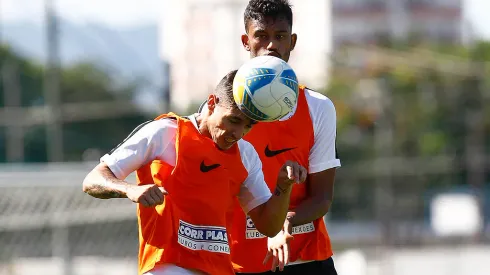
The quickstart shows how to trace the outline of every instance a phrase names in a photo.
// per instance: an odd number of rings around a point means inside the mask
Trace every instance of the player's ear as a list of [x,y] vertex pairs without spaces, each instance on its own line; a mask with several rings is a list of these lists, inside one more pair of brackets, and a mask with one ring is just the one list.
[[217,98],[214,94],[210,94],[208,97],[207,104],[209,112],[209,114],[212,114],[216,106],[217,102]]
[[245,49],[245,50],[250,51],[249,38],[247,34],[242,34],[241,39],[242,44]]
[[295,33],[294,32],[291,36],[291,51],[294,50],[294,49],[296,45],[297,39],[297,34]]

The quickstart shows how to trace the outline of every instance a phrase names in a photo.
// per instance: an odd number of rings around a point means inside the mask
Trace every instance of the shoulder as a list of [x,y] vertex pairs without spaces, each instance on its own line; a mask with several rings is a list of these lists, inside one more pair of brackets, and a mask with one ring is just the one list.
[[242,162],[247,171],[250,172],[256,168],[258,164],[260,165],[261,163],[258,154],[255,149],[251,143],[243,139],[238,140],[238,145]]
[[312,113],[313,117],[318,114],[322,113],[331,114],[335,114],[335,107],[332,101],[326,96],[320,93],[308,88],[305,88],[304,93],[305,91],[305,95],[309,108],[310,112]]
[[177,121],[174,119],[167,118],[163,118],[163,119],[154,120],[146,122],[140,129],[139,131],[147,134],[148,135],[154,135],[171,134],[171,133],[175,134],[177,127]]
[[150,144],[159,143],[165,141],[169,141],[173,139],[176,135],[177,131],[177,121],[173,119],[163,118],[165,119],[150,120],[143,123],[138,126],[128,135],[124,141],[111,151],[112,152],[123,144],[129,146],[132,144],[138,144],[143,143]]
[[305,95],[310,115],[313,125],[315,136],[319,134],[327,133],[332,131],[336,131],[336,123],[337,119],[336,110],[334,105],[332,101],[326,96],[309,88],[305,88]]
[[177,122],[172,119],[159,119],[157,120],[149,120],[142,123],[135,127],[133,131],[120,143],[111,150],[110,150],[109,154],[113,153],[118,149],[122,147],[126,147],[125,148],[140,144],[148,144],[160,141],[161,140],[171,139],[175,136],[177,127]]

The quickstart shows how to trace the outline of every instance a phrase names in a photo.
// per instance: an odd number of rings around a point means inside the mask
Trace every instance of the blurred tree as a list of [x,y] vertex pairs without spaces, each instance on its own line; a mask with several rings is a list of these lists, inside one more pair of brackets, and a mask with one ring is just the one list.
[[[372,220],[375,216],[375,187],[386,182],[382,177],[392,177],[387,181],[395,187],[396,200],[391,207],[398,210],[400,218],[420,217],[425,203],[423,194],[435,187],[472,184],[466,179],[472,162],[467,159],[476,156],[467,153],[471,146],[483,146],[482,153],[490,154],[490,108],[486,107],[490,102],[490,42],[479,42],[471,46],[417,44],[417,40],[393,43],[383,40],[382,46],[363,47],[363,55],[348,54],[337,56],[329,85],[324,91],[334,103],[337,109],[338,126],[337,145],[343,165],[348,171],[344,174],[345,184],[336,185],[336,197],[332,214],[334,218],[363,219]],[[397,171],[397,175],[375,176],[373,164],[381,157],[395,157],[389,164]],[[453,159],[452,166],[444,172],[430,172],[431,167],[443,167],[437,161],[446,156]],[[475,130],[482,126],[484,135],[483,144],[472,143]],[[386,130],[392,132],[392,143],[381,141],[381,145],[376,140],[384,135]],[[475,121],[480,126],[471,126],[472,117],[480,111],[484,112],[482,121]],[[416,203],[419,207],[403,208],[403,203]],[[490,185],[490,169],[486,168],[486,180]],[[388,168],[387,164],[376,167],[381,171]],[[412,209],[410,213],[403,213],[402,209]]]
[[[86,111],[89,115],[85,118],[75,114],[72,119],[65,119],[63,126],[64,160],[69,161],[79,161],[86,157],[94,159],[99,154],[104,154],[120,142],[139,124],[153,116],[140,111],[130,102],[138,88],[138,83],[119,83],[108,73],[94,64],[86,63],[80,63],[62,69],[60,78],[61,94],[61,100],[62,104],[85,103],[89,104],[98,103],[105,103],[109,105],[128,104],[127,106],[114,106],[126,110],[114,115],[109,107],[105,117],[103,110],[96,115],[90,116],[91,109],[87,107]],[[8,60],[16,62],[18,71],[21,94],[21,103],[23,107],[44,105],[43,88],[43,67],[14,53],[9,47],[4,45],[0,47],[0,68]],[[25,129],[24,146],[24,162],[47,162],[46,139],[46,126],[42,124],[29,127]],[[2,126],[0,130],[0,162],[5,162],[5,143],[6,128]],[[5,107],[4,96],[4,81],[0,79],[0,107]]]
[[[436,155],[456,152],[461,146],[461,138],[467,130],[462,116],[465,110],[479,107],[484,98],[488,98],[490,78],[489,69],[482,64],[490,60],[490,42],[481,42],[471,47],[440,45],[417,47],[398,53],[401,59],[405,53],[413,53],[406,60],[420,52],[420,61],[425,58],[424,54],[432,54],[434,64],[427,63],[420,66],[410,66],[406,64],[387,64],[377,63],[363,69],[362,74],[352,68],[347,69],[341,66],[335,67],[332,79],[325,92],[334,102],[337,108],[339,135],[352,132],[352,127],[358,127],[365,137],[373,134],[370,127],[375,125],[377,116],[386,115],[391,116],[395,135],[395,151],[404,156],[413,155]],[[392,98],[390,109],[395,108],[392,112],[379,108],[388,93]],[[464,65],[473,68],[465,71],[459,70],[451,71],[451,66],[458,67]],[[369,156],[356,153],[347,159],[364,159]],[[437,62],[447,65],[445,69],[438,70]],[[363,147],[368,145],[364,142],[356,145]],[[342,145],[344,138],[337,141]],[[485,116],[488,126],[489,116]],[[351,139],[346,138],[350,146]],[[480,63],[470,63],[476,61]]]

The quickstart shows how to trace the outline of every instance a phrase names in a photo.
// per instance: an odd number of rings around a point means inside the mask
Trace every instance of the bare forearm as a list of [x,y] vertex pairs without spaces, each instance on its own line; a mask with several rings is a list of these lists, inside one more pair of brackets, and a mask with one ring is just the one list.
[[307,193],[309,196],[303,201],[297,205],[297,207],[288,214],[288,221],[294,226],[305,224],[316,220],[324,216],[329,211],[334,195],[335,168],[331,168],[326,170],[308,175],[308,189]]
[[288,211],[289,204],[292,187],[290,186],[285,188],[278,185],[272,195],[270,199],[265,203],[263,208],[260,214],[260,221],[262,222],[256,223],[257,229],[263,234],[267,236],[272,237],[276,235],[282,229],[286,215]]
[[320,218],[324,216],[328,211],[332,202],[332,199],[326,199],[322,197],[310,197],[301,203],[293,210],[288,212],[288,219],[290,223],[294,226],[305,224],[311,222]]
[[101,199],[122,198],[127,198],[126,192],[130,184],[124,181],[117,178],[107,166],[100,164],[85,177],[83,184],[83,191],[91,196]]

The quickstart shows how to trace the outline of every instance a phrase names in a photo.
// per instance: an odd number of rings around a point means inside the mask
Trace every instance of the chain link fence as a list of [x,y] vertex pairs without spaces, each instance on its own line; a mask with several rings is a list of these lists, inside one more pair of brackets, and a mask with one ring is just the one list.
[[0,267],[0,274],[59,274],[135,274],[138,246],[138,232],[136,220],[136,207],[131,201],[122,199],[104,200],[95,199],[82,192],[82,181],[92,166],[87,164],[63,164],[59,165],[42,165],[4,166],[0,175]]

